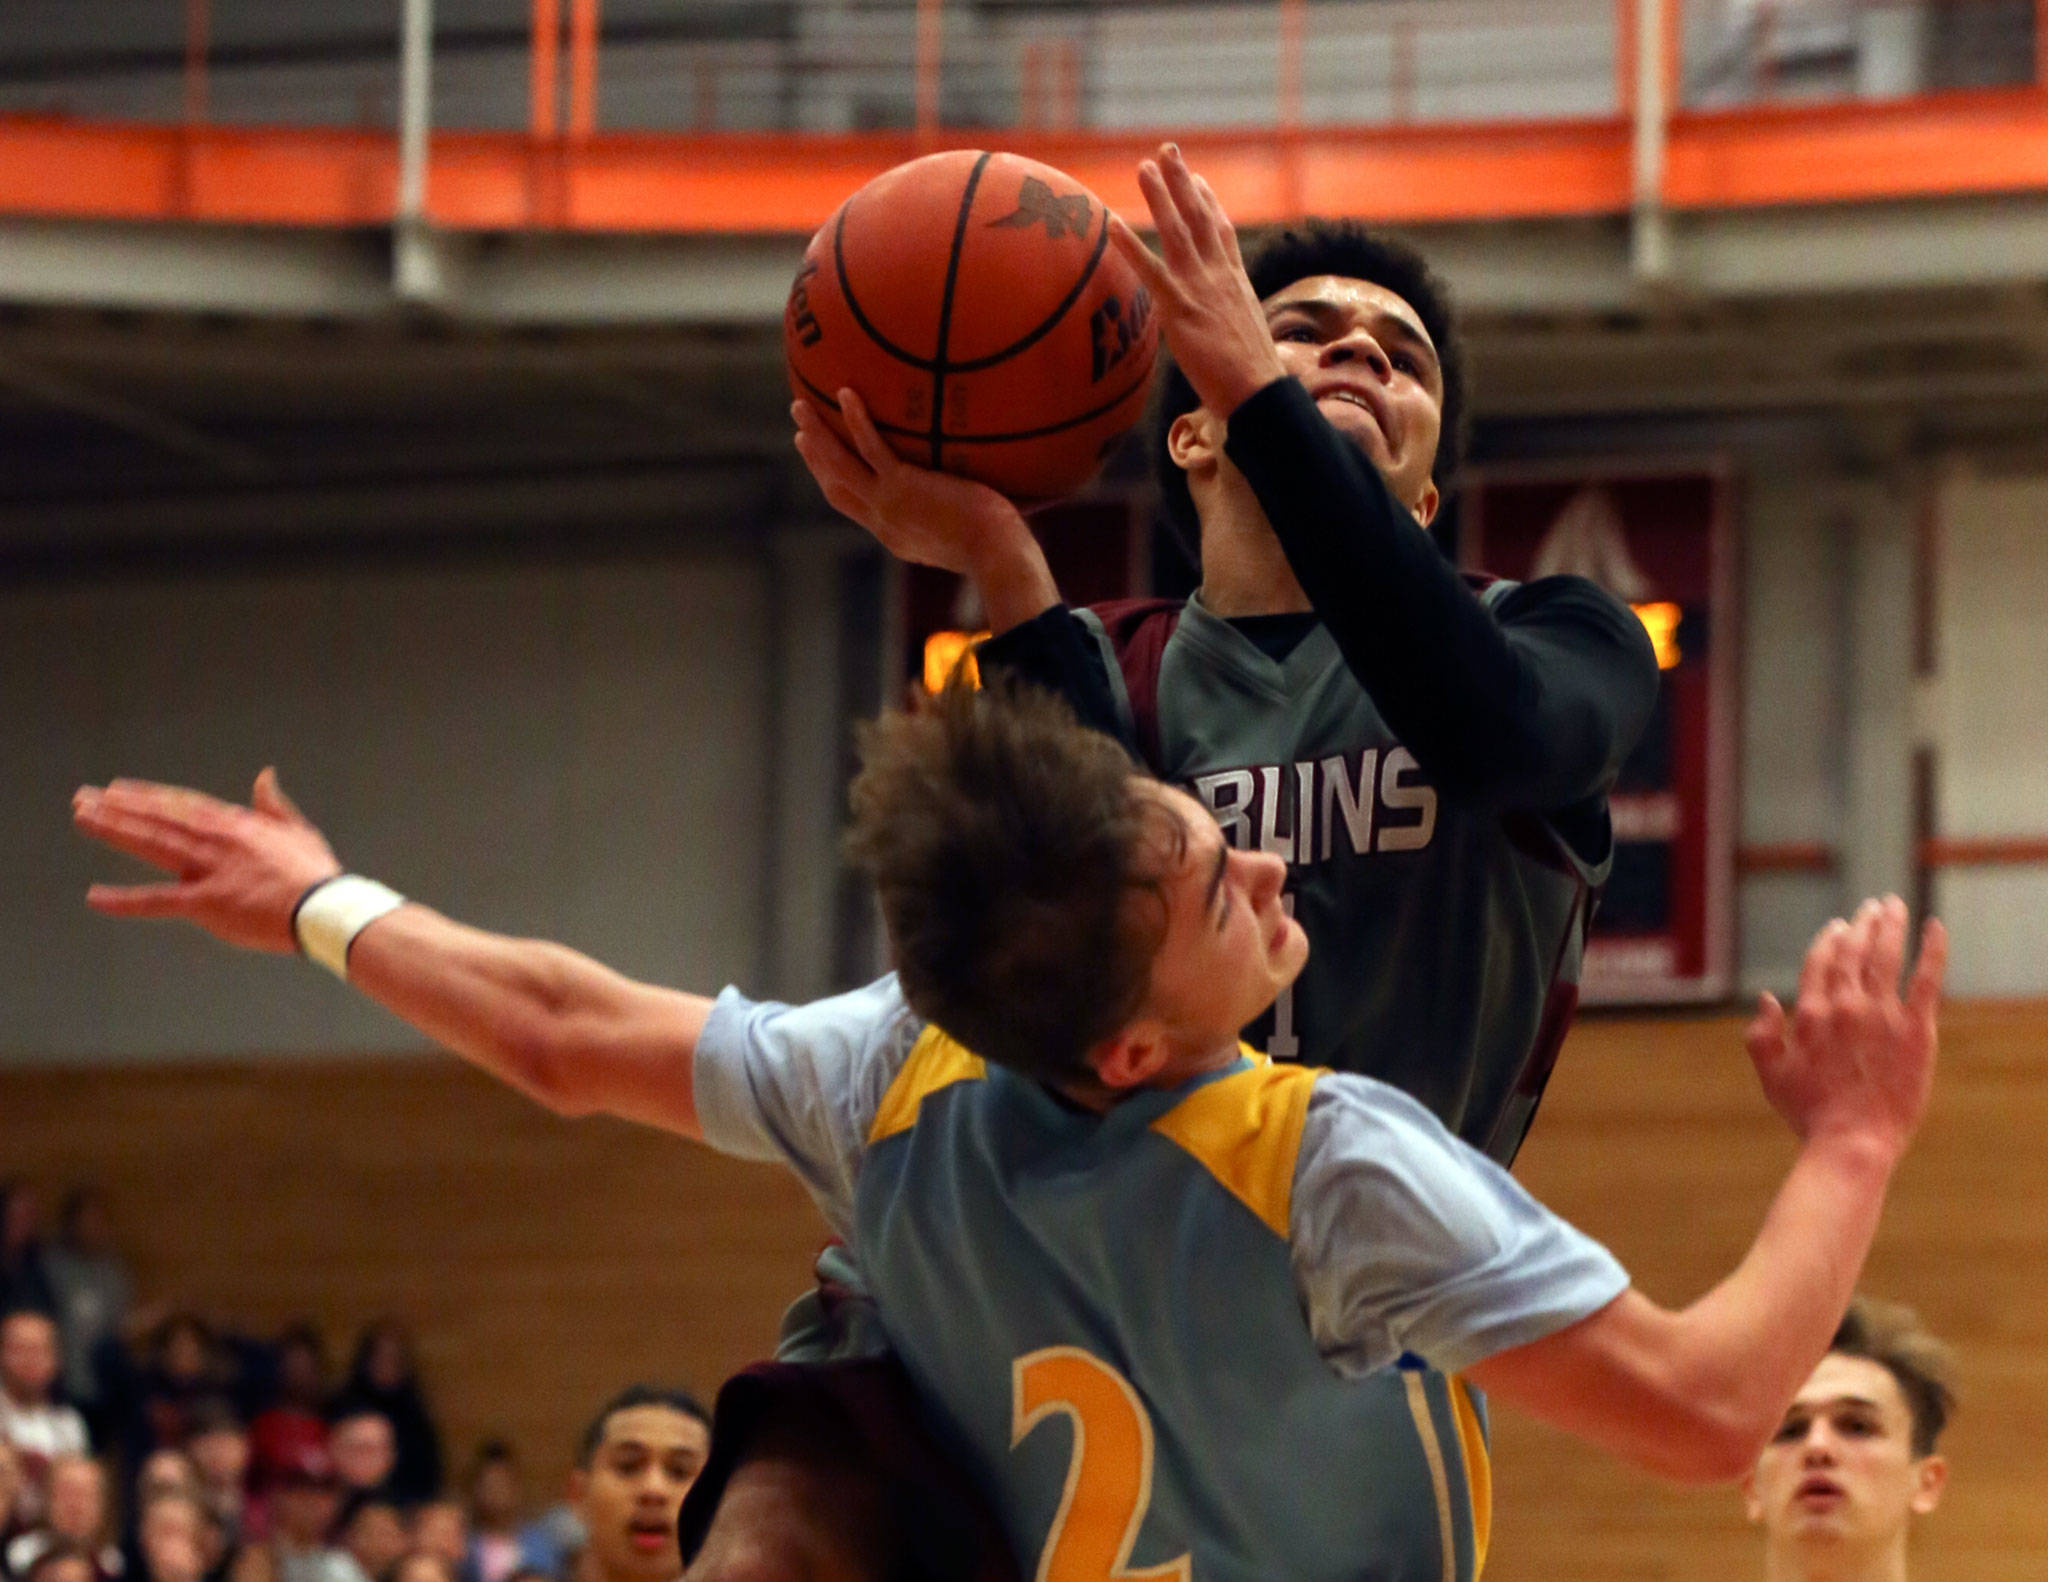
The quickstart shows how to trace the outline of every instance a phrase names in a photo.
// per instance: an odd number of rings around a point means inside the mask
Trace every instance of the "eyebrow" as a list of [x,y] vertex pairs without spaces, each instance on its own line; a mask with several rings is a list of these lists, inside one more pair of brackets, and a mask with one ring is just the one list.
[[[1421,327],[1404,316],[1384,307],[1374,309],[1373,319],[1377,325],[1390,326],[1414,349],[1428,356],[1433,364],[1441,363],[1434,345]],[[1286,312],[1300,311],[1312,318],[1325,322],[1342,316],[1346,310],[1345,306],[1330,299],[1314,298],[1299,298],[1265,305],[1265,311],[1269,322]]]
[[1812,1414],[1847,1407],[1863,1408],[1881,1413],[1883,1409],[1881,1403],[1873,1399],[1852,1395],[1841,1395],[1818,1401],[1795,1401],[1786,1413],[1788,1417],[1796,1413]]
[[1227,841],[1219,840],[1217,855],[1206,890],[1203,911],[1205,917],[1214,910],[1215,901],[1224,877],[1229,849]]

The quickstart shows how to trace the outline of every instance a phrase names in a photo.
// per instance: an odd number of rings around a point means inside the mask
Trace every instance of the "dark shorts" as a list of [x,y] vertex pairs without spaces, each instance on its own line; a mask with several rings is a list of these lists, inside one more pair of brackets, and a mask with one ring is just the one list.
[[710,1458],[682,1504],[678,1524],[682,1556],[687,1565],[701,1548],[729,1479],[746,1458],[756,1428],[772,1415],[780,1428],[817,1423],[819,1441],[849,1446],[860,1467],[876,1479],[889,1528],[892,1565],[889,1582],[1018,1582],[1019,1575],[997,1517],[978,1487],[965,1473],[959,1453],[942,1442],[926,1423],[903,1367],[891,1357],[814,1363],[761,1362],[728,1379],[716,1399]]

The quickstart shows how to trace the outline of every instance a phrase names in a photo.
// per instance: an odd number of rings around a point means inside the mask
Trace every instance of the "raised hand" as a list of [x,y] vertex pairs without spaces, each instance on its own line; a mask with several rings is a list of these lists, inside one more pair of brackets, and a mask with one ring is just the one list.
[[1205,408],[1225,420],[1250,394],[1288,373],[1273,344],[1263,308],[1248,278],[1234,228],[1206,180],[1191,171],[1174,143],[1163,144],[1156,159],[1141,161],[1136,174],[1159,236],[1160,254],[1155,256],[1121,218],[1111,216],[1113,240],[1151,293],[1169,349]]
[[95,884],[88,889],[87,904],[110,917],[183,918],[235,946],[283,953],[297,949],[290,924],[294,908],[309,887],[343,871],[323,835],[281,791],[274,769],[266,768],[255,779],[250,806],[229,803],[197,791],[141,780],[119,779],[104,787],[81,786],[73,798],[73,824],[84,833],[175,876],[170,881],[138,885]]
[[837,393],[841,416],[856,446],[850,451],[807,401],[793,403],[797,450],[831,506],[864,528],[898,559],[954,572],[975,581],[993,628],[1003,631],[1057,603],[1060,595],[1022,512],[1008,499],[983,483],[906,463],[888,447],[856,392],[845,388]]
[[1922,929],[1919,960],[1902,997],[1900,989],[1907,925],[1906,904],[1893,896],[1865,902],[1851,921],[1834,920],[1817,935],[1806,956],[1795,1004],[1789,1016],[1774,996],[1765,993],[1747,1035],[1748,1049],[1768,1098],[1802,1139],[1836,1134],[1901,1152],[1923,1116],[1931,1088],[1938,1044],[1937,1011],[1947,954],[1946,931],[1931,918]]

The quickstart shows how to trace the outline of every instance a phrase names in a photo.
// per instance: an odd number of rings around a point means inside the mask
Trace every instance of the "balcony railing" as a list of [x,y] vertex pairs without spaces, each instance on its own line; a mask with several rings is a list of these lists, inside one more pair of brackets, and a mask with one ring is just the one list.
[[[442,130],[530,130],[544,137],[608,131],[847,132],[918,128],[1128,129],[1428,124],[1579,119],[1624,114],[1630,105],[1638,0],[1295,0],[1261,4],[875,0],[436,0],[433,19],[432,123]],[[400,72],[395,34],[354,8],[205,0],[12,0],[0,46],[0,111],[134,122],[389,129],[397,116]],[[1675,108],[1883,99],[2041,80],[2045,0],[1666,0]]]

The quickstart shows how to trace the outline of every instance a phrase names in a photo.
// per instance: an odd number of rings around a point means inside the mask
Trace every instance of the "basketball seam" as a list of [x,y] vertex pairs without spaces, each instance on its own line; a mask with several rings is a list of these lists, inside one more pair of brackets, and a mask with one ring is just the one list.
[[1074,285],[1052,314],[1018,341],[982,358],[952,364],[949,371],[957,373],[978,372],[1007,360],[1039,341],[1054,330],[1079,298],[1093,277],[1106,250],[1109,237],[1108,209],[1103,209],[1103,221],[1096,245],[1085,268]]
[[[991,354],[950,365],[946,371],[956,373],[978,372],[992,367],[1035,344],[1055,329],[1095,275],[1107,250],[1109,238],[1109,210],[1103,205],[1097,241],[1085,268],[1055,312],[1015,342]],[[892,358],[922,372],[935,372],[939,358],[924,358],[898,346],[878,331],[855,297],[843,254],[843,231],[851,205],[851,199],[838,210],[833,222],[833,259],[842,299],[855,322],[876,347]],[[983,153],[970,180],[977,181],[981,167],[992,156]]]
[[944,436],[944,396],[951,317],[960,263],[974,200],[983,172],[994,154],[985,152],[978,157],[971,169],[964,185],[942,291],[934,362],[930,422],[930,466],[936,470],[942,467]]

